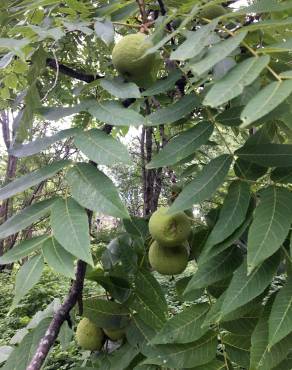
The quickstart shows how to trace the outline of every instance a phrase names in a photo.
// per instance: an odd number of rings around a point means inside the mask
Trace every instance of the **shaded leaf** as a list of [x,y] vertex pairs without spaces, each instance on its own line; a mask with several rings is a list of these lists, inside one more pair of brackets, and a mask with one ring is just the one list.
[[167,315],[167,305],[165,297],[162,291],[161,287],[155,278],[147,271],[139,271],[136,276],[135,285],[135,299],[131,305],[131,307],[137,311],[137,315],[147,324],[156,329],[160,329],[166,321]]
[[240,158],[239,158],[235,161],[234,166],[234,171],[236,175],[240,178],[246,179],[254,181],[265,175],[268,169],[265,167],[247,161]]
[[74,267],[74,263],[75,259],[73,255],[69,253],[59,244],[55,238],[51,237],[46,240],[43,244],[42,248],[42,252],[45,259],[49,266],[59,273],[63,275],[73,279],[75,278]]
[[109,357],[110,365],[110,370],[114,370],[129,369],[128,365],[129,366],[130,366],[132,361],[137,355],[140,351],[140,349],[139,348],[130,346],[127,342],[125,344],[113,352],[113,354]]
[[247,211],[249,206],[250,200],[250,189],[248,184],[244,182],[238,181],[233,181],[230,186],[222,208],[220,211],[219,217],[207,240],[204,248],[208,248],[208,246],[214,245],[219,243],[223,241],[228,237],[242,224],[245,219]]
[[33,252],[39,250],[42,246],[45,241],[50,237],[46,235],[42,236],[36,237],[31,239],[25,240],[15,246],[11,249],[7,251],[4,255],[0,257],[0,264],[6,264],[14,262],[19,260],[27,256]]
[[40,219],[41,218],[48,215],[52,206],[57,198],[52,198],[34,204],[25,208],[10,218],[0,226],[0,238],[4,238],[17,232],[24,229]]
[[292,215],[291,211],[292,205],[292,193],[285,189],[270,186],[261,192],[260,202],[255,211],[254,218],[249,230],[248,237],[248,252],[247,254],[248,274],[257,266],[266,259],[275,253],[280,247],[288,234],[292,219]]
[[107,91],[112,95],[121,99],[136,98],[140,98],[141,96],[138,86],[135,83],[131,82],[126,83],[122,80],[118,78],[111,80],[106,79],[102,78],[100,82],[100,86]]
[[214,283],[226,278],[230,276],[233,272],[240,264],[242,260],[241,254],[238,248],[234,247],[228,251],[224,251],[216,256],[209,259],[205,262],[198,264],[198,268],[197,270],[188,284],[185,291],[186,294],[191,291],[206,287]]
[[144,352],[148,357],[144,362],[144,363],[161,365],[172,368],[189,368],[196,364],[197,366],[205,364],[209,362],[214,359],[216,354],[217,340],[216,334],[212,333],[207,334],[199,340],[192,343],[184,344],[176,344],[158,345],[154,347],[149,347]]
[[249,335],[244,335],[232,334],[226,333],[228,334],[224,335],[222,340],[224,344],[227,354],[231,361],[244,368],[248,368],[249,364],[249,356],[250,342],[251,340]]
[[15,294],[13,300],[11,309],[15,308],[20,301],[26,294],[39,280],[41,276],[44,267],[44,263],[42,255],[36,255],[28,260],[25,264],[21,267],[16,276],[15,285]]
[[272,306],[271,313],[269,319],[269,347],[271,347],[280,341],[292,332],[292,280],[289,276],[286,283],[277,294]]
[[172,60],[177,60],[184,61],[193,58],[201,53],[205,47],[208,43],[210,35],[216,27],[218,20],[216,20],[204,26],[203,26],[194,32],[192,31],[188,32],[186,36],[186,40],[178,46],[176,50],[171,53],[170,58]]
[[279,264],[279,254],[275,254],[263,263],[255,268],[250,275],[247,276],[247,264],[245,260],[239,268],[234,273],[230,284],[226,292],[226,295],[221,308],[221,317],[222,317],[251,301],[251,300],[260,295],[271,282],[274,275],[275,274]]
[[224,154],[212,160],[197,175],[195,179],[188,184],[182,191],[176,199],[173,204],[170,208],[170,212],[173,214],[187,209],[193,204],[201,203],[204,199],[209,199],[224,180],[228,172],[230,166],[232,162],[232,158],[230,155]]
[[187,157],[193,153],[202,145],[208,140],[213,131],[213,125],[208,122],[202,122],[189,129],[181,133],[169,142],[152,160],[147,166],[147,168],[156,168],[165,166],[173,164]]
[[129,218],[128,212],[122,202],[113,183],[105,174],[89,164],[84,163],[80,163],[71,168],[67,173],[66,178],[71,188],[73,198],[84,207],[94,211],[99,212],[116,217],[125,218]]
[[223,125],[233,127],[239,126],[241,123],[241,121],[240,116],[243,109],[243,106],[237,106],[227,109],[221,113],[216,116],[216,121]]
[[214,45],[209,49],[205,57],[198,62],[194,63],[190,63],[189,67],[195,75],[200,76],[207,72],[219,62],[232,53],[240,44],[244,39],[247,33],[244,31],[239,33],[233,37],[228,38],[228,39]]
[[214,84],[208,92],[202,104],[213,107],[217,107],[225,103],[234,98],[242,93],[245,87],[251,84],[268,64],[270,59],[269,56],[264,56],[260,57],[253,57],[249,58],[238,64],[228,73],[220,80]]
[[87,131],[81,131],[75,136],[74,141],[75,145],[91,160],[99,164],[112,165],[118,163],[131,164],[131,159],[125,146],[115,139],[101,130],[96,129],[92,129]]
[[292,156],[292,145],[288,144],[274,144],[261,144],[257,145],[245,146],[236,151],[235,153],[238,157],[250,162],[258,164],[267,167],[287,167],[291,166]]
[[284,81],[272,82],[255,95],[248,103],[243,110],[241,114],[241,118],[243,122],[240,127],[244,128],[248,126],[255,121],[259,119],[270,112],[274,109],[280,104],[291,94],[292,90],[292,80],[286,80]]
[[50,136],[39,138],[34,141],[30,142],[26,144],[16,144],[9,150],[9,154],[13,155],[20,158],[30,156],[38,153],[46,149],[51,145],[58,141],[68,137],[73,136],[80,130],[76,128],[70,128],[72,129],[68,129],[60,131],[57,134]]
[[[199,106],[200,102],[198,97],[194,94],[186,95],[178,101],[164,108],[159,109],[147,116],[146,126],[154,126],[162,124],[170,124],[177,121],[191,113],[195,108]],[[140,125],[142,122],[140,120]]]
[[276,168],[273,172],[272,170],[271,177],[270,175],[272,181],[285,184],[288,184],[292,182],[292,167],[288,167],[284,168],[278,167],[280,168]]
[[266,305],[263,313],[260,318],[258,323],[252,335],[251,340],[251,346],[250,365],[249,369],[253,370],[264,369],[271,369],[278,365],[287,355],[291,349],[291,345],[292,335],[288,336],[276,344],[269,350],[268,344],[269,336],[269,331],[268,322],[270,314],[272,303],[271,299]]
[[83,300],[83,316],[86,317],[96,324],[97,326],[105,328],[111,328],[115,329],[124,327],[128,323],[129,317],[129,312],[127,308],[120,304],[113,301],[109,301],[98,298],[89,298]]
[[62,160],[53,163],[21,177],[11,182],[5,186],[0,189],[0,200],[4,200],[33,186],[55,175],[58,171],[72,163],[68,160]]
[[54,203],[51,212],[51,225],[53,234],[57,240],[68,252],[93,266],[93,262],[90,250],[89,229],[87,213],[74,199],[68,198],[60,199]]
[[179,80],[182,74],[181,70],[176,69],[168,75],[165,79],[162,79],[157,81],[151,86],[142,93],[143,96],[152,96],[161,94],[166,92],[174,88],[175,87],[175,83]]
[[166,322],[163,327],[150,342],[153,344],[182,343],[189,343],[199,339],[201,337],[206,333],[208,329],[202,329],[201,326],[204,320],[205,315],[209,307],[207,303],[198,304],[187,307],[182,311],[175,315]]

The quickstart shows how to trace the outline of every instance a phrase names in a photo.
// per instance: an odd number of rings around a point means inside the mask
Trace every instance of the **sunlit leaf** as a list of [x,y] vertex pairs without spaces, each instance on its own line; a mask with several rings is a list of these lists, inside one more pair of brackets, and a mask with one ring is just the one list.
[[129,218],[127,210],[123,204],[113,183],[105,174],[90,164],[83,163],[79,163],[68,171],[66,178],[71,188],[73,198],[84,207],[94,211],[99,212],[116,217],[125,218]]
[[115,139],[101,130],[95,129],[91,129],[91,130],[79,132],[74,138],[74,142],[78,149],[79,149],[91,160],[99,164],[112,165],[118,163],[131,164],[131,159],[125,146]]

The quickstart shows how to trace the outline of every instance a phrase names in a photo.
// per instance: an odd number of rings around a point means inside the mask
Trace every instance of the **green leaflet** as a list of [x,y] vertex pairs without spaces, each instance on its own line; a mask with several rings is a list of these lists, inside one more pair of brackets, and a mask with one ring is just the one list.
[[216,64],[232,53],[240,44],[244,39],[248,32],[243,31],[234,36],[227,39],[210,47],[206,55],[203,59],[198,62],[192,64],[191,62],[189,66],[191,70],[195,75],[200,76],[207,72]]
[[285,167],[278,167],[280,168],[276,168],[271,174],[271,180],[277,183],[279,183],[288,184],[292,182],[292,167],[288,167],[284,168]]
[[243,122],[240,127],[242,128],[248,127],[252,123],[270,112],[280,104],[291,94],[292,90],[292,80],[286,80],[284,81],[272,82],[255,95],[248,103],[243,110],[241,114],[241,118]]
[[[191,113],[194,109],[200,105],[200,100],[196,95],[192,93],[193,94],[186,95],[178,101],[164,108],[159,109],[152,113],[146,117],[147,121],[145,125],[148,126],[154,126],[162,124],[170,124],[177,121]],[[140,123],[144,123],[141,120]]]
[[197,271],[194,274],[187,286],[184,294],[190,293],[191,291],[206,287],[214,283],[229,277],[240,264],[242,261],[242,257],[241,253],[237,247],[236,247],[226,250],[202,263],[199,262]]
[[127,165],[131,164],[131,159],[128,152],[126,148],[123,144],[116,140],[112,137],[101,130],[96,129],[92,129],[87,131],[81,131],[74,137],[74,142],[78,149],[80,149],[88,158],[96,163],[106,165],[113,165],[118,163],[122,163]]
[[172,72],[164,79],[159,80],[155,82],[155,83],[142,93],[144,97],[145,96],[152,96],[161,94],[166,92],[174,88],[175,84],[180,78],[182,74],[183,73],[179,70],[177,69]]
[[292,159],[292,144],[271,144],[263,144],[251,145],[245,146],[237,150],[235,153],[238,157],[246,161],[250,162],[266,167],[290,167]]
[[182,311],[175,315],[166,322],[162,328],[151,341],[152,344],[182,343],[188,343],[197,340],[207,332],[207,328],[202,329],[201,326],[204,320],[207,311],[210,306],[206,303],[201,304],[196,304],[186,308]]
[[282,288],[277,294],[273,303],[271,311],[269,318],[269,347],[273,346],[284,338],[292,332],[292,281],[291,276],[288,276],[286,283]]
[[177,49],[172,52],[169,59],[176,60],[185,61],[185,60],[193,58],[201,53],[208,44],[209,38],[211,34],[214,30],[219,20],[215,20],[210,23],[200,28],[195,32],[191,31],[186,34],[187,38],[183,43],[179,45]]
[[114,217],[125,218],[129,218],[127,210],[123,204],[113,183],[106,175],[91,164],[83,163],[78,163],[67,172],[66,178],[71,188],[73,198],[84,207],[96,212],[100,212]]
[[268,302],[265,307],[264,311],[260,318],[258,323],[252,335],[251,339],[250,370],[271,369],[275,367],[283,360],[284,360],[291,349],[291,345],[292,335],[287,336],[271,348],[269,348],[269,323],[268,323],[272,305],[273,303],[273,296]]
[[54,236],[57,240],[68,252],[93,266],[93,262],[90,249],[90,245],[88,221],[87,213],[74,199],[70,198],[57,200],[52,208],[51,215],[51,225]]
[[7,251],[4,255],[0,257],[0,264],[6,264],[14,262],[19,260],[27,256],[33,252],[39,250],[42,246],[45,241],[50,237],[46,235],[42,235],[44,236],[35,237],[31,239],[25,240],[22,242],[18,244],[11,249]]
[[199,340],[191,343],[183,344],[173,344],[159,345],[152,347],[145,347],[143,354],[147,355],[148,358],[142,363],[146,364],[154,364],[166,366],[172,368],[189,368],[196,364],[197,366],[205,364],[214,359],[216,354],[217,340],[217,336],[213,332],[209,332]]
[[15,287],[15,293],[10,311],[16,307],[20,301],[26,294],[39,280],[43,271],[44,263],[42,255],[36,255],[28,260],[25,264],[21,267],[16,276]]
[[208,139],[211,135],[213,131],[213,124],[204,121],[199,123],[193,127],[181,133],[169,142],[152,160],[147,166],[147,168],[156,168],[165,166],[173,164],[178,162],[192,154],[202,145],[205,144]]
[[167,315],[167,305],[166,300],[159,283],[157,281],[148,271],[138,272],[137,277],[135,281],[135,291],[134,300],[130,307],[137,311],[138,317],[142,319],[145,323],[149,325],[155,329],[161,329],[166,321]]
[[51,317],[46,317],[32,330],[28,333],[25,336],[19,345],[15,347],[13,351],[9,357],[7,361],[1,369],[4,370],[10,370],[14,369],[21,370],[26,370],[34,354],[41,339],[43,338],[52,319]]
[[226,291],[226,295],[221,308],[221,318],[233,311],[249,302],[256,297],[260,295],[271,282],[279,264],[279,254],[277,253],[269,258],[262,264],[258,266],[247,276],[247,264],[246,259],[242,264],[234,273],[230,284]]
[[230,155],[224,154],[212,160],[204,167],[194,180],[189,183],[183,190],[176,199],[170,208],[170,213],[174,214],[175,213],[188,209],[192,204],[196,204],[201,203],[204,199],[209,199],[212,195],[223,182],[228,172],[230,166],[232,162],[232,158]]
[[122,81],[122,80],[118,78],[112,80],[104,79],[104,78],[100,80],[100,86],[107,91],[112,95],[117,97],[121,99],[136,98],[140,98],[141,96],[138,86],[134,83],[132,82],[126,83]]
[[38,153],[46,149],[51,145],[58,141],[74,135],[79,132],[79,128],[73,128],[60,131],[56,134],[51,136],[47,136],[39,138],[26,144],[15,144],[12,149],[9,150],[9,153],[15,156],[20,158],[30,156]]
[[41,218],[48,215],[53,205],[58,198],[52,198],[34,204],[25,208],[10,218],[0,226],[0,239],[4,238],[17,232],[24,229],[40,219]]
[[242,93],[245,87],[251,84],[268,64],[270,59],[269,56],[264,56],[260,57],[252,57],[245,60],[236,66],[230,71],[224,77],[214,84],[212,88],[208,92],[202,104],[213,107],[217,107],[225,103],[234,98]]
[[129,312],[127,308],[120,304],[113,301],[110,301],[98,298],[89,298],[84,300],[84,309],[83,316],[86,317],[96,324],[97,326],[107,328],[111,328],[115,329],[124,327],[128,323],[129,317]]
[[211,232],[205,244],[204,248],[207,248],[211,246],[219,243],[223,241],[228,237],[242,224],[245,219],[246,214],[248,209],[250,198],[250,191],[249,186],[247,183],[239,181],[233,181],[230,186],[222,208],[219,215],[219,218]]
[[275,253],[280,247],[288,234],[292,219],[292,194],[287,189],[274,187],[271,186],[262,191],[261,194],[260,202],[255,211],[254,219],[250,227],[248,235],[248,252],[247,254],[248,274],[257,266],[266,259]]
[[71,162],[67,160],[62,160],[53,163],[21,177],[11,182],[7,185],[0,189],[0,200],[4,200],[11,197],[16,194],[21,192],[53,176],[64,167],[68,166]]
[[51,237],[44,242],[42,246],[42,252],[45,259],[49,266],[59,273],[63,275],[72,279],[76,278],[74,272],[75,268],[74,264],[75,258],[72,254],[68,253],[57,241],[55,238]]

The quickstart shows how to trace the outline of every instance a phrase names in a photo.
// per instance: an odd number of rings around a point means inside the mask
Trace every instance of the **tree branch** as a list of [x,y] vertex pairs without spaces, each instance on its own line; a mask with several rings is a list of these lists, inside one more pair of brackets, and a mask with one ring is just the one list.
[[[50,349],[54,344],[57,338],[61,328],[62,324],[70,317],[69,314],[73,307],[78,303],[80,316],[82,314],[83,308],[82,299],[82,295],[83,289],[86,270],[86,263],[78,259],[75,279],[71,287],[68,295],[64,302],[55,314],[44,336],[39,343],[36,351],[27,369],[28,370],[40,370],[48,354]],[[89,232],[91,232],[92,220],[93,212],[87,208],[88,220]],[[108,134],[111,132],[113,126],[105,124],[102,130]],[[97,167],[97,163],[90,161],[93,166]]]
[[166,11],[165,6],[163,0],[158,0],[158,3],[160,8],[160,12],[162,16],[166,15]]
[[59,69],[59,72],[70,77],[89,83],[94,81],[94,80],[103,78],[104,77],[100,75],[86,74],[86,73],[74,70],[71,68],[60,63],[56,63],[55,59],[49,58],[47,58],[46,63],[48,67],[55,70]]
[[47,356],[50,349],[53,345],[58,336],[61,327],[64,322],[67,318],[71,310],[75,305],[83,290],[84,281],[86,269],[86,263],[80,260],[77,262],[76,277],[73,283],[69,292],[68,296],[57,312],[55,313],[53,318],[44,336],[41,340],[35,353],[27,369],[28,370],[40,370]]

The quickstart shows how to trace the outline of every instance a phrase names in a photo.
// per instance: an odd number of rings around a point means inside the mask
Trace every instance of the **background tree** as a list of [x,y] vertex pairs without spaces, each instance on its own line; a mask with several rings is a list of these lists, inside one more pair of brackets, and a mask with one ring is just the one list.
[[[1,165],[0,260],[3,269],[16,271],[15,290],[10,313],[17,309],[48,267],[73,281],[62,304],[54,302],[36,314],[21,333],[17,332],[17,345],[0,348],[5,369],[39,369],[45,366],[50,351],[55,344],[78,328],[77,343],[88,351],[78,362],[81,368],[118,369],[291,369],[292,361],[291,242],[292,201],[291,188],[292,148],[291,143],[291,42],[292,6],[289,1],[263,0],[248,4],[234,1],[146,1],[16,0],[0,6],[1,32],[0,39],[1,67],[0,115],[5,151]],[[105,245],[95,227],[95,220],[101,216],[112,216],[120,222],[112,241]],[[162,205],[170,207],[159,215],[161,235],[148,226],[148,220],[156,209]],[[177,274],[163,281],[153,268],[165,275]],[[180,302],[178,310],[172,310],[172,297]],[[166,281],[171,292],[166,297],[162,286]],[[91,283],[101,296],[88,289]],[[190,260],[184,275],[176,273],[181,271]],[[183,229],[183,240],[177,237]]]

